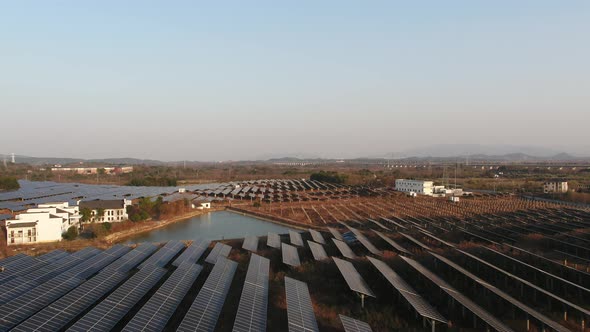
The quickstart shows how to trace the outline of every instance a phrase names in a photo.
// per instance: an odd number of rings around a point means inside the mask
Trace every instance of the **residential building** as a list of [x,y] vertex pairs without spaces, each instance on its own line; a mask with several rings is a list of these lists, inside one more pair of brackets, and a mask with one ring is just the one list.
[[91,215],[92,215],[90,222],[96,222],[100,223],[105,222],[120,222],[128,219],[127,206],[130,206],[132,202],[130,200],[122,199],[116,200],[103,200],[81,201],[79,203],[80,210],[87,208],[92,211]]
[[71,206],[66,202],[50,203],[40,204],[35,208],[28,209],[27,211],[18,215],[13,219],[5,220],[3,224],[6,230],[8,245],[25,244],[60,241],[64,233],[72,226],[79,227],[80,221],[79,211],[77,206]]
[[544,193],[566,193],[568,190],[568,182],[566,181],[550,181],[544,183],[543,188]]
[[408,193],[414,193],[422,195],[427,195],[432,196],[434,187],[433,181],[412,180],[404,179],[395,179],[395,190]]

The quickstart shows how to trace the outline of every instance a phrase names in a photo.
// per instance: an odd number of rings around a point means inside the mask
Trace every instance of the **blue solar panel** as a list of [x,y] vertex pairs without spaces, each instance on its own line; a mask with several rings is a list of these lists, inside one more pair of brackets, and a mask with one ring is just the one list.
[[266,331],[266,326],[267,316],[269,272],[270,260],[252,253],[250,261],[235,320],[233,330],[235,332]]
[[176,270],[132,319],[125,327],[122,331],[162,331],[189,290],[202,270],[202,266],[187,261],[179,266]]
[[13,327],[62,296],[81,283],[81,279],[71,276],[59,276],[44,283],[27,292],[15,299],[7,303],[0,306],[0,331],[6,331]]
[[60,330],[95,303],[106,294],[112,290],[126,278],[126,274],[115,272],[109,272],[107,273],[100,273],[86,282],[82,284],[64,296],[25,321],[13,329],[13,331],[40,331],[51,332]]
[[178,266],[183,263],[186,262],[196,263],[200,258],[203,254],[205,250],[209,247],[211,241],[195,241],[186,249],[184,251],[172,264],[174,266]]
[[166,273],[165,269],[153,266],[150,266],[140,270],[110,295],[69,328],[68,331],[109,331],[122,319],[145,294],[147,294]]
[[140,269],[148,265],[153,265],[163,267],[185,247],[184,243],[177,241],[169,241],[166,245],[161,248],[154,254],[145,261],[139,266]]
[[214,331],[220,313],[224,303],[238,264],[224,257],[219,257],[214,267],[202,288],[181,323],[177,331]]
[[109,270],[123,272],[128,272],[131,270],[157,250],[156,246],[152,244],[146,243],[147,244],[142,244],[118,259],[106,267],[105,270]]

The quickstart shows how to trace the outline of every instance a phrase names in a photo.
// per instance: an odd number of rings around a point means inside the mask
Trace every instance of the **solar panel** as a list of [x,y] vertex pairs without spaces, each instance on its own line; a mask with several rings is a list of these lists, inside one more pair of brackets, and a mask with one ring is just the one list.
[[512,331],[512,329],[507,326],[484,309],[475,303],[455,289],[449,284],[414,260],[403,256],[399,256],[424,276],[429,279],[442,289],[446,293],[489,325],[497,331],[504,332]]
[[288,322],[288,330],[291,332],[319,332],[308,287],[306,283],[285,276],[285,286]]
[[269,272],[270,260],[252,253],[236,317],[233,328],[234,332],[266,331],[266,326],[267,316]]
[[334,229],[335,228],[328,227],[328,229],[335,239],[342,241],[344,241],[344,239],[338,230]]
[[375,255],[382,255],[382,252],[375,247],[364,235],[362,232],[354,228],[350,227],[349,227],[351,231],[355,234],[355,236],[368,251]]
[[146,266],[150,265],[154,265],[159,267],[163,267],[185,247],[184,243],[177,241],[169,241],[160,249],[141,264],[139,266],[140,269]]
[[214,331],[220,313],[224,303],[238,264],[224,257],[219,257],[214,267],[181,323],[177,331]]
[[166,270],[162,268],[154,266],[146,266],[130,278],[105,299],[87,313],[68,329],[68,331],[107,331],[112,329],[133,307],[146,294],[153,288],[158,281],[166,274]]
[[268,234],[267,241],[267,246],[279,249],[281,248],[281,240],[279,235],[278,234],[269,232]]
[[334,257],[332,257],[337,266],[348,285],[350,289],[358,293],[373,297],[376,297],[365,281],[355,268],[351,262],[347,261]]
[[298,253],[297,248],[288,244],[282,243],[282,259],[283,263],[288,265],[295,266],[300,266],[300,261]]
[[205,260],[205,262],[212,263],[210,264],[215,264],[217,261],[218,257],[227,257],[229,254],[231,250],[231,246],[218,242],[217,242]]
[[392,285],[406,300],[420,316],[434,320],[443,323],[447,323],[447,320],[433,307],[424,299],[402,278],[385,263],[377,259],[371,257],[367,257],[368,259]]
[[411,255],[411,252],[409,251],[399,244],[392,239],[378,231],[374,230],[372,231],[377,234],[380,237],[387,242],[398,251],[406,254]]
[[512,304],[517,308],[522,310],[533,317],[537,319],[544,324],[550,327],[556,331],[565,332],[569,330],[553,320],[532,308],[519,301],[508,294],[493,286],[468,271],[455,263],[444,257],[435,253],[430,253],[439,260],[453,268],[484,287]]
[[367,219],[371,222],[372,222],[381,228],[385,230],[390,230],[389,228],[377,221],[373,219],[369,219],[371,218]]
[[312,229],[309,229],[309,231],[312,237],[313,241],[314,241],[321,244],[325,244],[325,241],[323,237],[320,232],[317,231]]
[[108,265],[105,270],[117,271],[122,272],[128,272],[138,265],[141,262],[148,257],[158,249],[155,245],[146,243],[147,244],[142,244],[127,253]]
[[249,251],[256,252],[258,248],[258,237],[256,236],[249,236],[245,238],[244,239],[244,240],[242,248]]
[[118,272],[100,273],[86,282],[83,283],[70,292],[48,306],[13,329],[13,331],[20,331],[24,332],[33,331],[43,331],[48,332],[57,331],[61,329],[110,291],[114,288],[128,276]]
[[202,266],[187,261],[180,265],[176,270],[156,292],[150,299],[130,321],[123,329],[123,331],[162,331],[171,317],[186,295],[202,270]]
[[328,257],[322,245],[308,240],[307,242],[312,252],[314,259],[319,261],[323,260],[328,259]]
[[291,244],[303,247],[304,245],[302,238],[300,233],[290,230],[289,229],[290,242]]
[[22,253],[19,253],[19,254],[1,259],[0,262],[0,266],[4,267],[25,257],[29,257],[28,256]]
[[62,250],[55,250],[51,251],[51,252],[35,257],[44,262],[53,262],[63,258],[70,255],[70,254]]
[[344,257],[351,259],[356,259],[357,257],[348,245],[343,241],[338,240],[334,238],[332,240],[339,250]]
[[200,240],[202,241],[197,241],[193,242],[191,246],[184,250],[184,252],[171,264],[178,267],[178,266],[184,262],[188,262],[195,263],[198,261],[210,244],[210,241]]
[[15,326],[65,294],[69,291],[74,288],[83,281],[79,278],[71,276],[61,276],[52,279],[40,285],[9,302],[0,306],[0,331],[5,331]]
[[82,263],[77,265],[68,271],[69,274],[72,274],[84,279],[85,279],[96,273],[115,261],[124,255],[131,251],[131,248],[121,245],[116,245],[97,255],[88,260],[86,260]]
[[402,235],[405,237],[422,248],[426,250],[430,250],[430,247],[413,237],[407,234],[400,232],[398,233]]
[[590,316],[590,311],[585,308],[578,305],[569,301],[546,290],[524,279],[510,273],[492,264],[485,260],[478,257],[467,252],[462,250],[456,249],[459,252],[479,262],[480,263],[489,267],[500,273],[505,275],[547,296],[552,298],[566,306],[574,309],[585,315]]
[[342,323],[345,332],[372,332],[372,330],[368,324],[366,323],[340,314],[339,317]]

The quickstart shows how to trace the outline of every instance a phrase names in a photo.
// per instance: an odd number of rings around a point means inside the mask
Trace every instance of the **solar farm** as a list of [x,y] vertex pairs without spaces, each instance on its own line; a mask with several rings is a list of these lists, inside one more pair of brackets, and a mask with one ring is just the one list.
[[347,209],[354,217],[335,220],[323,228],[313,225],[305,230],[219,242],[197,241],[190,243],[175,241],[159,244],[144,243],[134,246],[116,245],[104,251],[89,247],[73,253],[57,250],[35,257],[19,254],[1,260],[0,331],[283,331],[372,331],[409,330],[586,331],[590,312],[590,211],[499,197],[488,199],[489,205],[448,205],[436,200],[375,200],[367,211]]
[[[460,204],[428,197],[411,198],[383,189],[354,188],[301,180],[258,180],[246,182],[204,185],[187,188],[196,197],[245,201],[234,209],[298,227],[285,234],[271,233],[234,240],[154,243],[117,245],[105,250],[90,247],[74,252],[57,250],[34,257],[20,254],[0,260],[0,331],[176,331],[377,331],[408,330],[587,331],[590,312],[590,211],[511,195],[494,194],[463,198]],[[177,188],[97,186],[43,182],[23,182],[23,189],[0,195],[0,205],[10,210],[48,201],[102,198],[134,198],[173,195]],[[266,203],[257,208],[248,202],[255,199]]]

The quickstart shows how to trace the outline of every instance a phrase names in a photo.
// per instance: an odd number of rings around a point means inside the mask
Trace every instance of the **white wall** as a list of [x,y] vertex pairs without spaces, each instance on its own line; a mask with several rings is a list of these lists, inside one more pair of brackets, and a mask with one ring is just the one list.
[[418,194],[425,195],[433,195],[433,181],[410,180],[404,179],[395,179],[395,190],[403,192],[414,192]]

